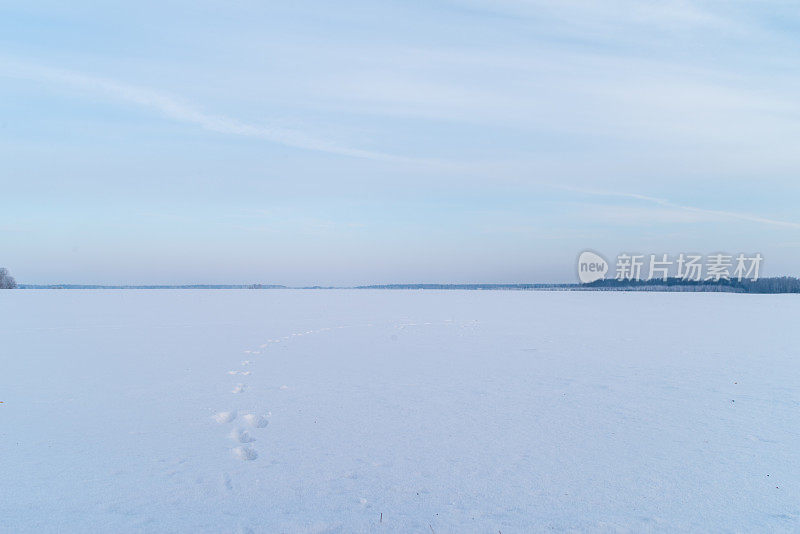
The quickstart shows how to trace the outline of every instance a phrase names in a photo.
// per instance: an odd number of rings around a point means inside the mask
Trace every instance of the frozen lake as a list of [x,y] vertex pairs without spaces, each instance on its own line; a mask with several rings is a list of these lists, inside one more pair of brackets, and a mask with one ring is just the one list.
[[499,532],[563,531],[799,531],[800,524],[800,300],[794,295],[461,291],[273,290],[21,290],[0,292],[0,532]]

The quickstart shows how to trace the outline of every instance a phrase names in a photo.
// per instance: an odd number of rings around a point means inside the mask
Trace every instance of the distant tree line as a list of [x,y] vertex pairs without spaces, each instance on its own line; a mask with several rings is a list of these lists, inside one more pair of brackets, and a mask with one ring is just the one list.
[[0,289],[12,289],[17,288],[17,284],[14,278],[10,276],[9,271],[5,268],[0,268]]
[[727,292],[771,294],[780,293],[800,293],[800,279],[793,277],[784,276],[784,277],[761,278],[754,281],[745,279],[740,281],[734,279],[730,280],[722,279],[718,281],[707,280],[701,281],[694,281],[675,278],[648,280],[627,280],[605,279],[582,285],[582,287],[606,290],[673,291],[706,292]]
[[356,286],[355,289],[395,289],[406,290],[413,289],[436,290],[519,290],[552,289],[563,288],[567,289],[580,287],[576,284],[494,284],[490,283],[484,284],[453,284],[431,283],[419,283],[417,284],[387,284]]
[[761,278],[755,281],[747,280],[692,281],[676,278],[645,280],[628,280],[604,279],[586,284],[434,284],[430,283],[412,284],[391,284],[356,286],[357,289],[444,290],[524,290],[633,291],[682,292],[723,292],[746,293],[800,293],[800,279],[793,277],[786,277]]
[[[438,290],[520,290],[601,291],[649,291],[672,292],[723,292],[771,294],[780,293],[800,293],[800,279],[793,277],[783,277],[761,278],[755,281],[747,280],[692,281],[678,278],[647,280],[627,280],[605,279],[586,284],[532,284],[528,283],[512,284],[447,284],[431,283],[409,284],[387,284],[358,286],[354,289]],[[108,285],[46,285],[22,284],[18,287],[24,289],[288,289],[288,286],[261,284],[229,285],[225,284],[213,285]],[[6,268],[0,268],[0,289],[17,288],[17,284]],[[333,287],[307,286],[294,289],[337,289]]]
[[255,284],[200,284],[178,285],[108,285],[86,284],[21,284],[19,289],[283,289],[287,286],[277,285]]

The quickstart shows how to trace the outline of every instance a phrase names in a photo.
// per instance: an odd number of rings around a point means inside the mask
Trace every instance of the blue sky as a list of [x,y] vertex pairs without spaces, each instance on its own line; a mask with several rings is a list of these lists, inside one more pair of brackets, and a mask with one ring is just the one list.
[[762,252],[765,274],[800,274],[800,149],[800,74],[799,7],[790,2],[505,1],[456,0],[443,2],[140,2],[109,6],[92,2],[2,2],[0,9],[0,259],[22,283],[217,283],[347,284],[389,282],[573,282],[575,256],[587,247],[605,253]]

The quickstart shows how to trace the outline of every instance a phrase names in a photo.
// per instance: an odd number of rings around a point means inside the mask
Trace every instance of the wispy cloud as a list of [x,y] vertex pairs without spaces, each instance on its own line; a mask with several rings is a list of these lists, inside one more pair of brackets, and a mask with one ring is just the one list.
[[198,126],[209,131],[225,134],[256,138],[291,147],[357,158],[393,162],[410,161],[406,158],[386,153],[345,146],[300,131],[273,126],[253,124],[230,117],[208,113],[178,99],[158,91],[78,72],[0,58],[0,76],[38,81],[76,88],[93,94],[124,101],[156,111],[165,117],[177,121]]
[[660,206],[697,214],[711,216],[716,218],[731,219],[787,228],[800,229],[800,223],[788,221],[779,220],[743,212],[709,209],[675,203],[666,199],[634,193],[609,191],[565,185],[549,184],[554,188],[566,191],[593,196],[624,198],[646,202]]
[[[230,117],[206,112],[180,99],[157,90],[71,70],[60,69],[29,62],[0,57],[0,76],[30,80],[75,88],[88,93],[134,104],[141,107],[153,110],[170,119],[222,134],[256,138],[286,146],[356,158],[388,162],[416,163],[433,168],[456,170],[464,170],[468,168],[463,162],[415,159],[383,152],[361,149],[340,144],[296,130],[266,125],[258,125]],[[702,216],[711,220],[737,220],[800,230],[800,223],[780,220],[742,212],[710,209],[676,203],[666,199],[635,193],[610,191],[559,184],[539,182],[540,185],[584,195],[623,198],[642,201],[675,211]],[[479,168],[472,167],[472,171],[483,174]]]
[[504,0],[488,2],[484,0],[457,0],[463,4],[478,9],[541,21],[548,24],[562,35],[578,35],[583,39],[600,37],[621,41],[649,34],[652,39],[657,32],[697,31],[751,32],[754,28],[736,19],[736,13],[749,6],[747,2],[733,1],[724,3],[689,0],[666,0],[658,2],[644,2],[637,0],[612,0],[600,3],[589,0]]

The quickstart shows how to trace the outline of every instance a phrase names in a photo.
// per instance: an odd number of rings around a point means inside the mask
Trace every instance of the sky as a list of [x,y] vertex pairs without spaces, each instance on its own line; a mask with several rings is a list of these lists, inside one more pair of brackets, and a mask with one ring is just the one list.
[[503,0],[290,2],[180,1],[105,3],[79,1],[0,2],[0,261],[21,283],[265,283],[304,285],[435,282],[574,282],[576,255],[589,248],[613,259],[618,253],[762,253],[764,275],[800,274],[800,6],[790,1]]

